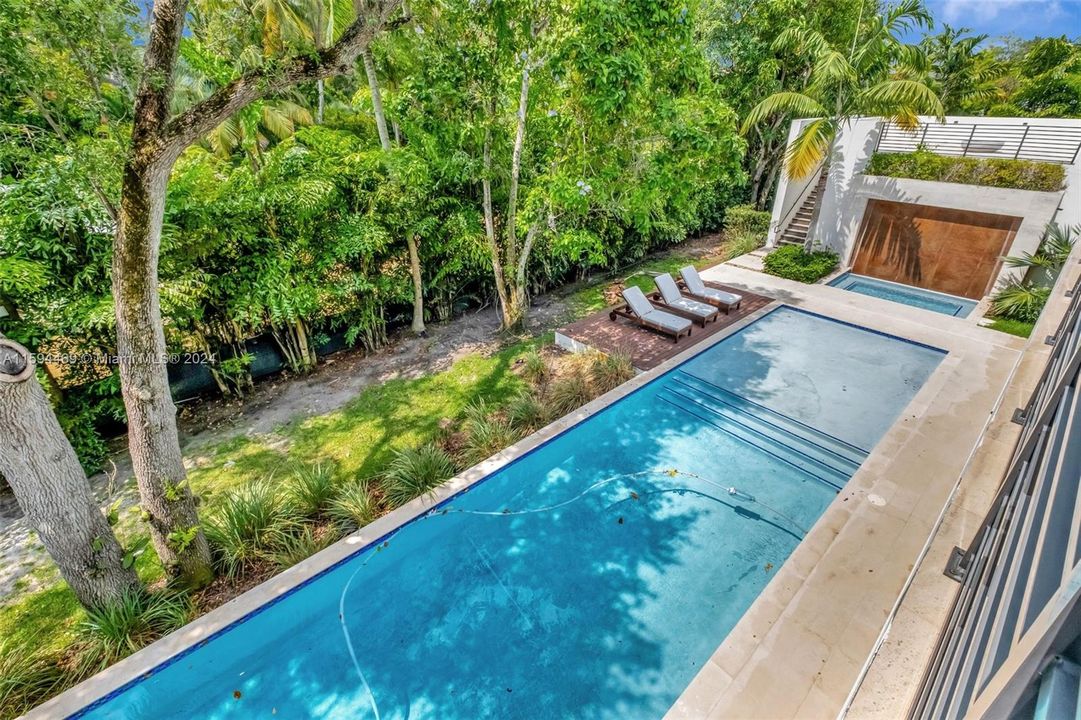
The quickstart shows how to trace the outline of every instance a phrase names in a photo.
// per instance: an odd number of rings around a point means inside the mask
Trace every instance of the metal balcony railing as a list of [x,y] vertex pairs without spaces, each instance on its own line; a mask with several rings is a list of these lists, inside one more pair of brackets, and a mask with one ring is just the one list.
[[881,122],[881,131],[876,142],[875,152],[892,153],[912,152],[921,147],[934,153],[943,155],[1017,159],[1065,164],[1075,164],[1081,154],[1081,127],[1062,125],[1039,125],[1020,122],[1016,124],[981,123],[921,123],[912,130],[903,128],[892,122]]
[[1016,411],[1014,420],[1024,425],[1009,467],[991,508],[967,549],[956,553],[946,573],[962,581],[924,676],[916,701],[910,709],[909,720],[948,720],[965,717],[1025,717],[1011,710],[1029,703],[1041,690],[1035,677],[1047,666],[1047,656],[1056,654],[1077,636],[1078,625],[1070,625],[1071,608],[1081,600],[1081,496],[1078,485],[1081,468],[1081,285],[1080,281],[1071,289],[1072,301],[1054,336],[1045,340],[1054,347],[1041,378],[1027,403]]

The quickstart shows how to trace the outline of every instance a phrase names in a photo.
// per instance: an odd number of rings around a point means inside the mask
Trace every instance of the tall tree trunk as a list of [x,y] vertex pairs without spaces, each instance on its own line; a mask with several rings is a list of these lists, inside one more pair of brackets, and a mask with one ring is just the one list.
[[[503,327],[508,327],[510,318],[507,311],[510,305],[504,274],[500,247],[495,236],[494,215],[491,188],[491,154],[492,134],[490,124],[493,118],[489,116],[489,125],[486,129],[483,149],[482,202],[486,239],[488,244],[497,296],[502,316],[501,321]],[[490,115],[494,115],[493,107]]]
[[322,79],[317,80],[317,103],[316,116],[315,120],[316,124],[322,124],[324,119],[325,103],[325,80],[321,78]]
[[166,186],[171,163],[158,162],[146,167],[130,160],[124,171],[120,220],[114,243],[112,280],[117,319],[117,342],[122,393],[128,418],[129,448],[144,510],[148,515],[152,543],[168,573],[189,587],[199,587],[213,579],[209,546],[199,524],[195,499],[188,486],[177,432],[176,415],[165,366],[166,348],[159,301],[157,273]]
[[389,135],[386,121],[373,57],[370,48],[366,47],[361,53],[371,95],[376,124],[381,146],[384,151],[389,151],[391,147]]
[[423,335],[426,331],[424,320],[424,310],[422,276],[418,243],[416,238],[411,234],[406,237],[410,261],[410,268],[413,286],[413,310],[411,330],[418,335]]
[[74,451],[64,434],[43,390],[35,376],[33,361],[24,347],[0,338],[0,472],[7,479],[28,521],[35,530],[79,601],[86,608],[94,609],[116,604],[127,594],[140,588],[134,569],[123,567],[123,550],[93,497],[90,485]]
[[514,330],[520,327],[525,318],[526,311],[525,290],[518,281],[519,274],[516,270],[524,257],[520,258],[516,228],[521,158],[525,140],[530,80],[529,57],[523,63],[518,107],[516,115],[516,131],[512,152],[510,181],[508,195],[505,237],[507,264],[516,273],[508,279],[510,306],[503,309],[504,329]]

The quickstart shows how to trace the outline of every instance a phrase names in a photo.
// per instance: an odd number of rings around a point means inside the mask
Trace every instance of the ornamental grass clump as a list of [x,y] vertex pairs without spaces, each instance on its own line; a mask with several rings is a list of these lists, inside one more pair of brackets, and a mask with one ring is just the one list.
[[286,486],[287,492],[297,512],[306,517],[317,517],[324,514],[337,493],[336,471],[332,465],[325,463],[317,463],[312,465],[298,468],[287,481]]
[[465,411],[465,420],[463,424],[465,440],[462,448],[465,464],[474,464],[511,445],[521,438],[523,432],[511,424],[508,419],[490,410],[485,403],[479,401],[470,404]]
[[278,487],[267,479],[262,479],[228,493],[221,504],[205,524],[206,535],[213,551],[219,571],[228,577],[236,577],[258,560],[277,548],[296,527],[297,518],[284,501]]
[[32,647],[5,643],[0,644],[0,717],[16,717],[28,711],[48,698],[62,691],[79,680],[57,662],[58,658]]
[[456,467],[454,461],[444,450],[434,443],[429,443],[416,448],[402,450],[396,453],[381,478],[381,486],[388,503],[392,508],[404,505],[415,498],[430,492],[456,473]]
[[596,353],[593,357],[590,366],[590,377],[595,395],[601,395],[632,379],[635,373],[630,357],[624,353],[615,352],[610,354]]
[[282,538],[274,551],[268,557],[280,570],[284,570],[300,562],[331,545],[339,536],[330,528],[318,528],[309,523],[304,523],[297,531]]
[[183,626],[193,617],[194,609],[189,596],[180,593],[136,591],[125,595],[119,603],[90,611],[80,627],[83,649],[81,656],[97,669],[101,669],[133,653],[157,639]]
[[370,479],[359,479],[343,486],[331,503],[328,512],[330,517],[342,526],[347,531],[355,530],[375,520],[381,513],[381,504],[374,485]]
[[508,403],[505,409],[507,420],[511,427],[520,432],[527,433],[536,429],[542,425],[546,417],[546,412],[544,406],[533,390],[523,389],[516,394]]

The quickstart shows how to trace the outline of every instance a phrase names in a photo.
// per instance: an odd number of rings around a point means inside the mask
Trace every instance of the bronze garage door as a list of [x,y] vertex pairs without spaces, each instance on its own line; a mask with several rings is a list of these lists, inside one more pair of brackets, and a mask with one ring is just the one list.
[[853,271],[860,274],[975,299],[981,298],[988,293],[1001,265],[1002,255],[1009,249],[1022,218],[891,201],[869,200],[858,237]]

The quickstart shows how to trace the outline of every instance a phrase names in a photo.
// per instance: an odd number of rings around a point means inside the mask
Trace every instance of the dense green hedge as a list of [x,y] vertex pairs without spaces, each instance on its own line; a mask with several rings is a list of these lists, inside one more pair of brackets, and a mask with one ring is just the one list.
[[768,232],[771,216],[769,212],[756,210],[752,205],[739,205],[726,209],[724,220],[724,228],[729,231],[737,233],[760,233],[764,234]]
[[865,174],[893,177],[1038,191],[1057,191],[1063,188],[1065,174],[1063,166],[1052,163],[993,158],[952,157],[940,155],[924,150],[918,150],[911,153],[875,153],[865,169]]
[[835,270],[839,261],[838,256],[830,251],[819,251],[808,253],[799,245],[786,245],[775,250],[765,257],[764,264],[767,273],[781,277],[806,283],[813,283],[829,274]]

